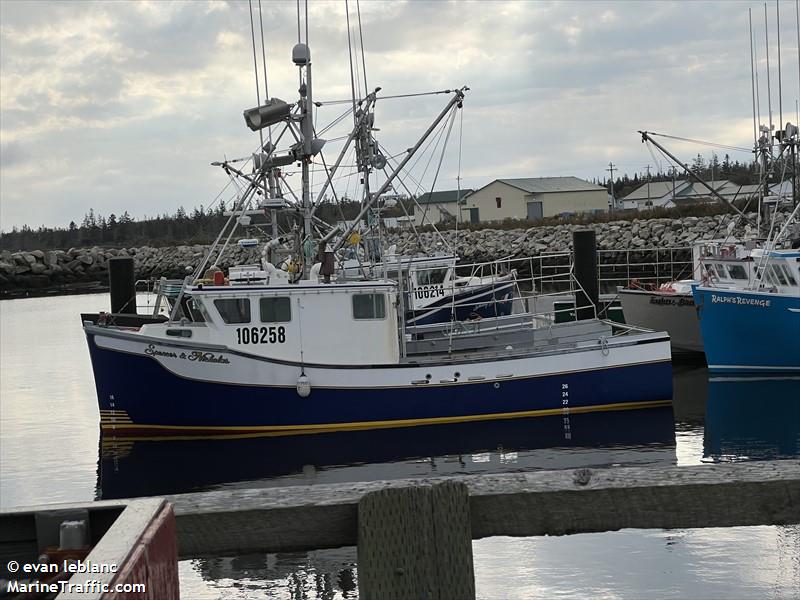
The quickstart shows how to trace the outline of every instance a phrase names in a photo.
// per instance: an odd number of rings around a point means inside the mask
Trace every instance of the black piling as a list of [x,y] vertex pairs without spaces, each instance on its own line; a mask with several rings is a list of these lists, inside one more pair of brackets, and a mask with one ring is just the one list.
[[595,307],[599,306],[599,300],[596,239],[594,230],[587,230],[574,230],[573,235],[574,273],[579,286],[576,292],[576,320],[582,320],[595,318]]
[[123,313],[132,314],[136,314],[136,302],[134,268],[134,261],[132,257],[114,257],[109,260],[109,281],[111,304],[111,313],[116,314]]

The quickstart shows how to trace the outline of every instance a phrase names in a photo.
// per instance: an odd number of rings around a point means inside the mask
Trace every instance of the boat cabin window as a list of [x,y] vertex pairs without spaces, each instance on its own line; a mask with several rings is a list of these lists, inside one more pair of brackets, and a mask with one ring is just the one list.
[[704,264],[706,271],[711,278],[714,279],[718,279],[719,277],[713,264],[709,263]]
[[214,300],[214,304],[224,322],[227,324],[251,323],[250,306],[250,302],[249,298],[234,298],[232,299],[218,299]]
[[782,265],[789,284],[793,286],[797,285],[797,282],[792,272],[791,268],[787,265]]
[[714,263],[713,265],[715,269],[718,279],[726,279],[730,278],[727,271],[725,264]]
[[448,269],[444,268],[440,269],[431,269],[421,270],[417,272],[417,285],[430,285],[441,284],[444,282]]
[[260,299],[260,314],[261,322],[268,323],[283,322],[287,322],[291,321],[291,303],[289,297],[270,297]]
[[384,319],[386,316],[385,299],[383,294],[356,294],[352,296],[353,310],[353,316],[355,320],[378,319]]
[[188,297],[186,301],[186,307],[190,317],[193,322],[201,323],[207,321],[206,314],[201,302],[196,301],[196,298]]
[[747,273],[743,266],[739,265],[728,265],[728,269],[730,274],[733,279],[744,280],[748,279]]
[[789,284],[785,273],[783,269],[783,265],[771,264],[768,271],[769,277],[773,283],[785,286]]

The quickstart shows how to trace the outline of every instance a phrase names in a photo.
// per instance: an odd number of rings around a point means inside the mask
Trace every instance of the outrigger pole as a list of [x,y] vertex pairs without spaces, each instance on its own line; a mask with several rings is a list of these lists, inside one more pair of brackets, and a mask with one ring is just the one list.
[[749,223],[751,222],[745,213],[720,194],[709,185],[700,177],[694,173],[688,165],[682,162],[665,148],[653,139],[651,133],[646,131],[638,131],[642,136],[642,142],[644,143],[649,141],[668,157],[683,168],[690,177],[708,189],[711,195],[725,204],[737,213]]
[[[368,198],[364,206],[358,215],[354,218],[352,223],[342,235],[338,242],[332,247],[331,251],[336,252],[343,246],[347,238],[361,221],[385,191],[390,187],[392,182],[399,174],[403,168],[409,161],[424,142],[455,105],[462,103],[464,98],[465,92],[470,89],[465,86],[460,89],[456,90],[453,97],[413,147],[408,150],[405,157],[400,162],[379,189]],[[326,242],[336,234],[335,228],[320,241]]]

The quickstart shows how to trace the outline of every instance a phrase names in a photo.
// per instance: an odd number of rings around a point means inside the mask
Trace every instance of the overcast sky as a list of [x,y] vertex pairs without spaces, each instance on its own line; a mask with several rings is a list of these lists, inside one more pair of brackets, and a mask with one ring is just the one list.
[[[642,129],[751,148],[753,135],[748,8],[753,8],[760,76],[762,121],[768,121],[763,3],[725,0],[717,2],[443,2],[362,0],[360,7],[369,87],[381,86],[383,95],[430,91],[470,85],[463,111],[463,134],[457,120],[436,189],[456,188],[458,137],[462,137],[461,187],[478,187],[501,177],[577,176],[602,178],[610,160],[630,174],[656,163],[635,131]],[[250,155],[259,139],[243,125],[242,110],[256,105],[248,2],[29,2],[1,0],[0,9],[0,225],[5,231],[22,224],[66,226],[71,219],[79,222],[90,207],[104,215],[126,211],[136,218],[211,204],[228,179],[211,161]],[[337,100],[351,96],[344,1],[309,2],[309,42],[313,59],[315,100]],[[289,57],[297,36],[296,4],[262,0],[270,95],[292,102],[297,98],[297,72]],[[412,145],[448,99],[443,95],[379,102],[376,118],[379,140],[395,154]],[[783,119],[794,121],[798,95],[798,61],[795,1],[781,2]],[[778,123],[777,32],[774,1],[769,3],[773,115]],[[711,148],[667,142],[687,162],[699,151],[710,157]],[[319,109],[318,129],[340,114],[347,106],[335,105]],[[325,148],[329,164],[335,158],[336,144]]]

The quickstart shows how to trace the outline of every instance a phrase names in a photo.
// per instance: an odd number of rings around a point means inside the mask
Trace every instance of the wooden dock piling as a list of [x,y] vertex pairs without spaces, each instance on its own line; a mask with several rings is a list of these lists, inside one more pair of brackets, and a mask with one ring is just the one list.
[[475,598],[468,488],[463,482],[447,481],[435,485],[385,489],[367,493],[358,503],[358,540],[359,598],[366,600],[468,600]]

